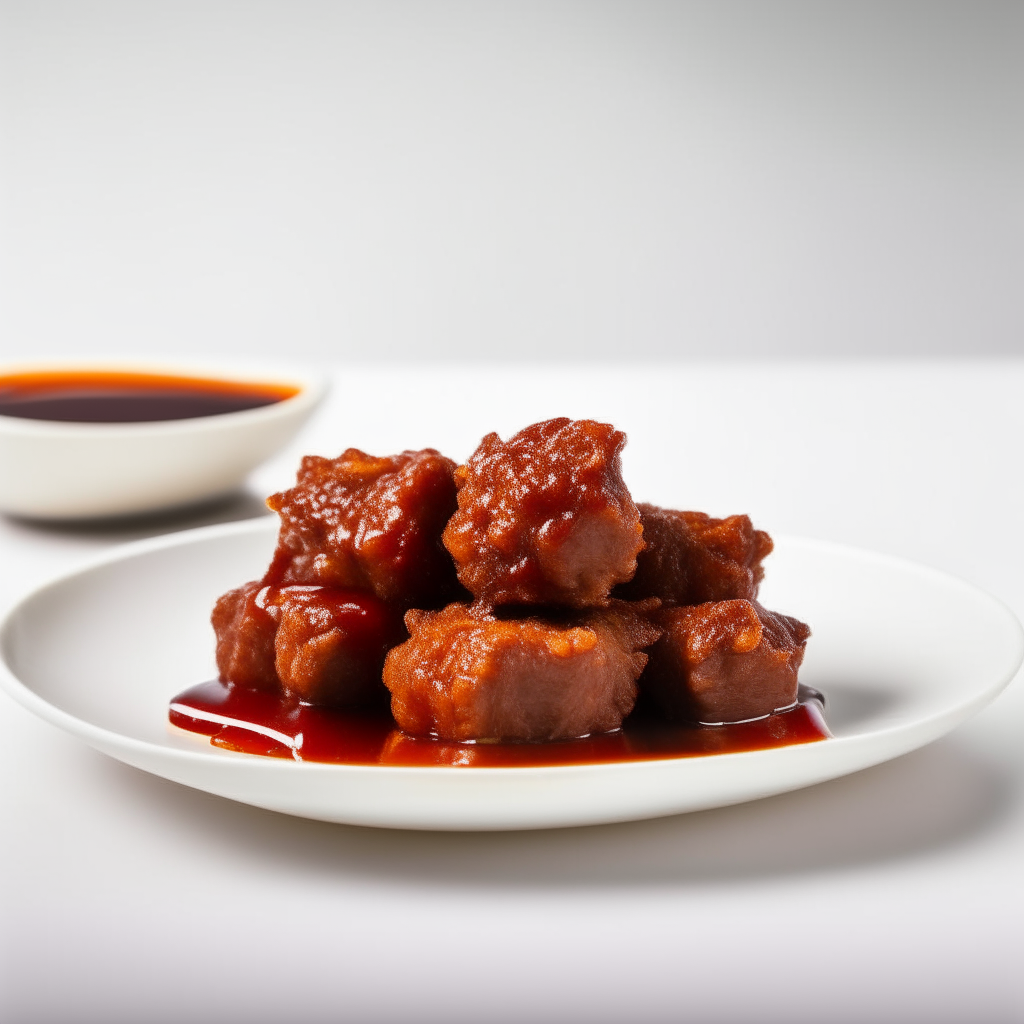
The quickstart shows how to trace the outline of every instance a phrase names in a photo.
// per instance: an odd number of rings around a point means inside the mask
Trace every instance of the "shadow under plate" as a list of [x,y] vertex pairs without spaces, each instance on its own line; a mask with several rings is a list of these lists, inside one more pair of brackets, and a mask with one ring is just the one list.
[[995,826],[1009,813],[1015,795],[1010,779],[952,739],[946,739],[888,763],[803,790],[732,807],[632,823],[552,830],[497,833],[411,832],[327,824],[265,811],[180,786],[91,753],[102,784],[120,789],[125,799],[169,820],[178,833],[192,833],[199,846],[219,846],[231,860],[258,860],[265,867],[316,877],[356,876],[387,884],[426,884],[457,887],[636,887],[734,882],[854,868],[918,855],[971,840]]

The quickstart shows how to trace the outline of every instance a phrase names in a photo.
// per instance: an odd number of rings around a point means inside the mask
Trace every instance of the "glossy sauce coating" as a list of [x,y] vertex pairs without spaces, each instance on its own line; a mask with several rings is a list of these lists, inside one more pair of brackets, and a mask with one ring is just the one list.
[[608,424],[562,418],[531,425],[504,442],[494,433],[486,435],[466,465],[457,470],[458,508],[444,530],[444,542],[457,564],[459,580],[479,602],[489,605],[520,604],[561,605],[580,609],[605,603],[613,585],[632,578],[643,542],[639,515],[622,478],[620,454],[627,437]]
[[151,422],[197,418],[255,409],[281,402],[298,394],[299,388],[282,384],[241,382],[170,375],[111,371],[41,371],[0,376],[0,415],[26,419],[62,422],[103,423]]
[[285,692],[309,703],[341,707],[386,702],[387,695],[381,681],[384,659],[389,649],[403,638],[405,632],[398,612],[370,594],[354,591],[316,587],[291,586],[279,590],[280,617],[275,640],[275,668]]
[[[747,737],[779,729],[777,714],[793,706],[808,627],[755,603],[771,538],[742,514],[719,519],[700,513],[634,505],[620,471],[625,435],[608,424],[562,418],[532,424],[505,441],[489,433],[463,467],[430,449],[377,457],[350,447],[337,458],[305,457],[295,487],[267,499],[282,520],[277,549],[264,577],[221,596],[213,613],[223,703],[252,701],[280,725],[271,739],[291,751],[305,735],[304,757],[311,757],[309,734],[284,727],[296,716],[305,723],[309,705],[346,710],[390,697],[387,740],[373,764],[412,749],[435,764],[443,747],[458,751],[455,763],[468,763],[466,750],[595,744],[623,755],[623,737],[658,735],[689,746],[697,733],[686,723],[743,725],[765,718]],[[221,721],[218,744],[251,743],[270,732]],[[703,753],[723,741],[699,740]]]
[[378,458],[351,447],[334,459],[311,455],[303,458],[295,487],[271,496],[266,504],[282,518],[278,545],[263,582],[273,585],[319,585],[368,590],[382,600],[400,607],[440,607],[461,594],[453,562],[441,543],[441,533],[456,507],[455,463],[431,449]]
[[215,746],[245,753],[322,763],[425,767],[529,767],[626,762],[743,752],[820,741],[830,735],[821,712],[820,695],[805,689],[801,703],[793,710],[757,721],[735,725],[706,727],[672,724],[633,714],[618,732],[581,739],[540,743],[455,743],[408,736],[397,729],[387,712],[344,712],[309,706],[279,695],[211,681],[189,689],[171,701],[170,720],[173,725],[209,737]]

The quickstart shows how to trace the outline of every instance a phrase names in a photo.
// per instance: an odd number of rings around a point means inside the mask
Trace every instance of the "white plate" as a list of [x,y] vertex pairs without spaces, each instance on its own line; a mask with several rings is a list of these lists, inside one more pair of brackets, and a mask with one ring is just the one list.
[[1024,655],[1024,635],[1015,617],[995,599],[956,578],[905,561],[821,542],[781,539],[770,560],[763,598],[766,604],[808,620],[814,629],[801,679],[827,693],[834,740],[745,753],[630,763],[528,768],[412,768],[313,764],[230,753],[167,725],[167,703],[178,691],[215,675],[209,613],[216,595],[262,573],[273,546],[278,520],[269,518],[211,527],[126,546],[88,567],[38,590],[13,609],[0,628],[3,686],[32,711],[115,758],[186,785],[265,808],[328,821],[401,828],[482,830],[553,827],[639,819],[742,802],[817,783],[885,761],[935,740],[989,702],[1014,676]]

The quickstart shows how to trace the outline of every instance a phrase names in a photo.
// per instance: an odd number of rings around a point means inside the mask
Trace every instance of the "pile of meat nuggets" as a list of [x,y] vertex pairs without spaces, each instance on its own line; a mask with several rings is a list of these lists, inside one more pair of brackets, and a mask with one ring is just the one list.
[[275,691],[307,703],[346,709],[389,699],[394,721],[409,734],[462,742],[558,740],[617,730],[639,699],[672,721],[713,724],[751,720],[785,709],[797,701],[797,674],[810,630],[794,618],[766,610],[755,600],[772,540],[741,514],[723,519],[634,503],[622,478],[620,455],[627,437],[607,423],[559,418],[529,426],[506,441],[490,433],[462,467],[431,449],[378,458],[350,448],[337,458],[304,457],[295,487],[267,499],[282,521],[276,552],[264,577],[222,595],[212,614],[221,679],[234,685]]

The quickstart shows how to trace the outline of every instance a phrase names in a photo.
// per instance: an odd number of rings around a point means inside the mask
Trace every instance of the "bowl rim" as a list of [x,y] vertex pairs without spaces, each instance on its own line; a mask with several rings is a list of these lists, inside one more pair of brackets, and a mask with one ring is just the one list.
[[190,435],[220,428],[229,429],[306,414],[323,401],[330,387],[330,379],[325,371],[303,365],[237,360],[176,359],[172,357],[99,357],[69,359],[53,358],[0,364],[0,377],[23,373],[70,372],[131,372],[243,383],[282,384],[297,387],[296,394],[257,408],[175,420],[103,423],[38,420],[0,414],[0,435],[9,438],[122,438],[135,435],[149,437],[166,434]]

